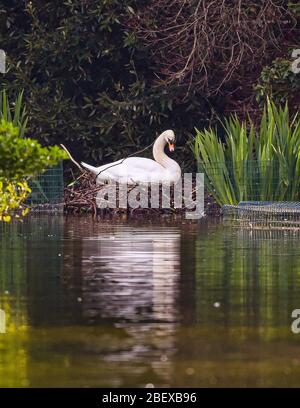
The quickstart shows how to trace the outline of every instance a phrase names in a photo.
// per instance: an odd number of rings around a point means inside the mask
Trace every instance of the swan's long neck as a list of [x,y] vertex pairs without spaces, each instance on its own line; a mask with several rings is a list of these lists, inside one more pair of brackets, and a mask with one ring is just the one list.
[[153,156],[156,162],[157,162],[162,165],[165,169],[176,171],[181,171],[179,166],[177,162],[166,155],[164,151],[165,146],[167,142],[166,143],[165,137],[163,132],[156,140],[153,146]]

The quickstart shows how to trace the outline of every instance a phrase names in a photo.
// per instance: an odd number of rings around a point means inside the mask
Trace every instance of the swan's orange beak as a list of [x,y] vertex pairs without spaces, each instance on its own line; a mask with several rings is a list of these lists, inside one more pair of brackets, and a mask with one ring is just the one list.
[[169,151],[172,152],[174,151],[174,144],[169,142],[168,144],[169,148]]

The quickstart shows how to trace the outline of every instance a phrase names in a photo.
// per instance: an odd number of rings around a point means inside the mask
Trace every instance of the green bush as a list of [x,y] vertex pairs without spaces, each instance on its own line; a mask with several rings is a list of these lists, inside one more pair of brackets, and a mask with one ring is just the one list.
[[194,153],[198,163],[198,170],[205,173],[206,179],[206,186],[220,205],[227,204],[236,204],[241,201],[248,200],[287,201],[300,200],[300,119],[297,114],[290,118],[288,107],[277,107],[273,102],[269,101],[264,109],[260,125],[257,130],[249,117],[247,121],[242,122],[234,115],[223,123],[225,131],[225,142],[220,140],[215,129],[210,129],[202,131],[196,130],[196,135],[194,147]]
[[30,192],[27,182],[33,177],[43,172],[47,168],[56,164],[67,156],[65,152],[57,146],[48,147],[42,147],[37,141],[30,138],[21,138],[19,135],[19,129],[10,122],[6,122],[3,118],[0,121],[0,220],[9,221],[16,210],[22,209],[22,204]]
[[299,104],[300,80],[299,74],[292,72],[291,68],[292,60],[281,58],[277,58],[269,65],[264,67],[257,83],[254,88],[256,95],[256,99],[259,103],[264,104],[268,97],[278,103],[282,103],[289,99],[291,104],[295,105],[293,110],[298,110]]
[[8,123],[3,119],[1,119],[0,124],[0,180],[6,179],[9,180],[19,180],[31,178],[41,173],[47,168],[55,165],[61,160],[67,158],[67,156],[65,152],[57,146],[47,147],[42,147],[36,140],[29,138],[20,138],[18,128],[14,127],[12,123]]

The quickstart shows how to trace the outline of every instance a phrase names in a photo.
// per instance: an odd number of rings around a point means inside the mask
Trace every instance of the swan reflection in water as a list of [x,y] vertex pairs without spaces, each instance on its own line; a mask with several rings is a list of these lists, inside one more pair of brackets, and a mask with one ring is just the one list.
[[115,327],[123,328],[132,337],[133,341],[131,349],[114,351],[104,357],[114,362],[147,361],[151,365],[151,369],[167,381],[171,376],[169,359],[175,350],[175,343],[174,334],[178,317],[177,301],[178,293],[178,283],[180,271],[180,231],[176,228],[129,228],[124,226],[112,228],[110,232],[104,231],[98,236],[84,239],[83,244],[84,267],[83,286],[83,314],[90,322],[101,321],[113,322]]

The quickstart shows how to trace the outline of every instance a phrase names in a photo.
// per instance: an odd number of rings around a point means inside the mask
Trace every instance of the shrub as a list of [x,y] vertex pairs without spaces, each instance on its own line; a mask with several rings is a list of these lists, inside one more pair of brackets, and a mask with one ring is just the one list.
[[259,78],[258,82],[254,88],[257,101],[262,104],[265,103],[267,98],[272,98],[272,100],[278,103],[282,103],[288,99],[290,100],[290,108],[292,107],[294,111],[298,111],[299,105],[300,79],[299,74],[292,72],[291,67],[292,61],[282,58],[277,58],[269,65],[264,67]]
[[30,138],[21,138],[19,134],[19,129],[10,122],[6,122],[3,118],[0,121],[0,220],[9,221],[16,210],[22,209],[22,204],[30,192],[27,182],[29,179],[41,173],[47,168],[56,164],[61,160],[67,157],[66,153],[57,146],[49,147],[42,147],[37,141]]
[[[31,191],[26,181],[20,182],[6,182],[0,181],[0,221],[10,222],[13,213],[17,219],[21,216],[19,214],[21,210],[21,215],[24,216],[28,213],[28,208],[23,208],[22,205],[24,201],[28,195]],[[17,213],[13,212],[17,211]]]
[[180,0],[157,0],[153,2],[147,2],[145,6],[137,8],[137,12],[133,18],[132,25],[137,36],[148,46],[156,64],[157,77],[167,83],[177,83],[188,90],[196,88],[207,96],[215,94],[222,94],[226,96],[229,90],[235,93],[255,78],[257,70],[262,68],[264,63],[268,61],[274,50],[279,49],[285,35],[290,32],[295,23],[293,13],[289,10],[287,1],[277,0],[243,0],[237,1],[192,0],[184,2]]

